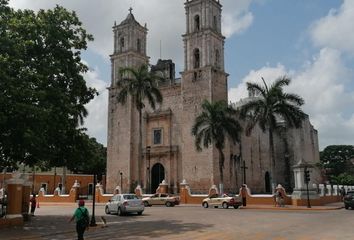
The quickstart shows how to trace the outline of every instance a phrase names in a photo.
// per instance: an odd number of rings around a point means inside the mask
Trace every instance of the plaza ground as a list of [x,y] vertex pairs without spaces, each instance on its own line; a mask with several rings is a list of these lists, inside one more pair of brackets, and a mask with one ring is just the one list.
[[[319,239],[323,240],[330,239],[354,239],[354,210],[339,209],[340,203],[324,208],[313,208],[313,210],[301,209],[296,209],[288,207],[279,209],[268,206],[249,206],[243,209],[221,209],[211,208],[205,209],[198,205],[183,205],[170,208],[163,206],[146,208],[142,216],[133,215],[120,217],[120,216],[104,214],[104,204],[99,204],[96,208],[96,219],[98,226],[89,229],[85,235],[85,239],[185,239],[191,239],[195,240],[202,239],[283,239]],[[74,204],[42,204],[36,211],[36,217],[33,218],[22,227],[13,227],[0,230],[0,239],[76,239],[75,224],[67,222],[77,205]],[[107,221],[107,228],[102,228],[100,216],[104,216]],[[91,206],[87,205],[88,209],[92,211]]]

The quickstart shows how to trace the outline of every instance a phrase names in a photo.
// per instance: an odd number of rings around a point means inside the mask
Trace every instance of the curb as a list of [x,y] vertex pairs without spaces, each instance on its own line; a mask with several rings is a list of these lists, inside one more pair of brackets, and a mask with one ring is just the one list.
[[268,206],[270,207],[264,206],[245,206],[247,207],[242,207],[239,209],[244,210],[267,210],[286,211],[319,211],[334,210],[338,210],[343,208],[343,206],[333,207],[318,206],[314,206],[310,208],[304,207],[286,207],[288,206],[282,207],[274,207]]

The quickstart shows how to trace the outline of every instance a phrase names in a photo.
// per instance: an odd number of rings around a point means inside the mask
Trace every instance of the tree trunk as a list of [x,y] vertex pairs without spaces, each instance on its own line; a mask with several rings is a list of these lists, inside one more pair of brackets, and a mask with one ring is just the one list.
[[269,137],[270,153],[269,151],[270,156],[271,172],[271,178],[272,190],[274,191],[275,186],[276,182],[275,175],[275,167],[274,150],[273,132],[273,129],[271,128],[269,128]]
[[62,185],[61,194],[66,194],[66,166],[67,165],[63,166],[63,170]]
[[141,185],[140,178],[141,164],[142,152],[141,153],[142,149],[142,109],[139,109],[139,135],[138,152],[137,169],[137,184],[140,185]]
[[288,142],[286,136],[283,137],[285,151],[284,152],[284,158],[285,164],[284,173],[285,183],[284,181],[285,188],[287,192],[292,192],[291,175],[290,158]]
[[224,161],[225,159],[224,154],[221,148],[217,148],[219,153],[219,166],[220,182],[220,194],[223,194],[223,185],[224,187],[223,181],[224,183],[223,174]]

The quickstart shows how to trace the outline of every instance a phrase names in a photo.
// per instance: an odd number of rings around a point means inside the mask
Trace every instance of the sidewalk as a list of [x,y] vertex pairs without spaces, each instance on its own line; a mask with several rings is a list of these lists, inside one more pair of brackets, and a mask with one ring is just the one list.
[[248,205],[245,207],[240,206],[242,207],[239,209],[250,209],[269,210],[294,210],[299,210],[312,211],[331,210],[337,210],[343,208],[344,206],[342,202],[336,202],[338,203],[334,203],[322,206],[311,206],[311,208],[309,208],[306,206],[301,206],[285,205],[285,207],[276,207],[273,205]]
[[[245,207],[242,206],[238,209],[243,210],[251,209],[258,210],[277,210],[281,211],[296,210],[314,211],[333,210],[337,210],[343,208],[344,206],[343,202],[335,202],[337,203],[333,203],[322,206],[311,206],[311,208],[307,208],[307,206],[301,206],[285,205],[285,207],[276,207],[273,205],[249,205],[249,204]],[[202,207],[201,205],[197,204],[182,204],[177,207],[198,207],[198,206]]]
[[[276,207],[273,205],[255,205],[249,204],[245,207],[241,207],[238,209],[248,210],[246,209],[265,210],[280,210],[278,211],[287,210],[302,210],[311,211],[332,210],[337,210],[343,208],[344,206],[343,202],[335,202],[337,203],[333,203],[322,206],[311,206],[311,208],[307,208],[307,206],[301,206],[285,205],[285,207]],[[61,203],[63,202],[56,203],[44,202],[39,204],[41,205],[39,206],[70,206],[74,207],[78,204],[74,203]],[[202,207],[202,205],[200,204],[181,204],[176,206],[177,207]],[[99,206],[101,207],[105,206],[105,203],[96,203],[95,206]],[[86,202],[86,206],[90,208],[92,207],[92,202]]]

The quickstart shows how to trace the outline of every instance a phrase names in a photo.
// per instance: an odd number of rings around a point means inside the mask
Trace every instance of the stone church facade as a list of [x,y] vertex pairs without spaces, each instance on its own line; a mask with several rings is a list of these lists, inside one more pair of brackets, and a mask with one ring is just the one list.
[[[181,75],[181,79],[176,79],[174,63],[170,60],[159,60],[157,64],[151,67],[152,71],[164,72],[167,81],[159,86],[161,92],[163,96],[163,103],[154,111],[147,106],[144,110],[144,116],[142,124],[143,134],[141,168],[137,169],[139,130],[138,112],[130,100],[124,105],[119,104],[116,97],[119,91],[115,86],[120,79],[119,69],[123,67],[138,67],[143,64],[149,64],[149,58],[146,54],[147,38],[147,28],[138,23],[131,11],[125,20],[113,27],[114,39],[114,51],[111,56],[112,72],[112,80],[109,92],[107,160],[107,191],[112,192],[116,186],[123,186],[123,191],[128,192],[138,184],[137,179],[141,180],[139,184],[148,192],[154,192],[163,179],[167,182],[170,192],[177,192],[180,184],[183,180],[187,181],[193,192],[206,192],[213,184],[217,185],[220,178],[218,168],[218,154],[215,148],[204,149],[201,153],[196,150],[191,130],[195,119],[201,111],[201,104],[205,98],[210,101],[224,100],[228,102],[228,76],[224,68],[224,48],[225,38],[222,34],[221,18],[222,6],[218,0],[187,0],[185,4],[186,18],[186,31],[183,36],[184,48],[184,69]],[[244,181],[243,161],[246,167],[246,182],[253,191],[260,192],[268,192],[270,183],[270,165],[268,149],[268,135],[257,129],[249,136],[243,135],[241,144],[228,144],[224,151],[226,157],[224,173],[224,190],[229,191],[236,191]],[[277,165],[274,177],[280,183],[285,183],[284,172],[301,159],[310,162],[315,162],[319,161],[317,133],[307,119],[303,124],[303,128],[292,130],[276,135],[275,144]],[[242,102],[235,105],[239,106]]]

